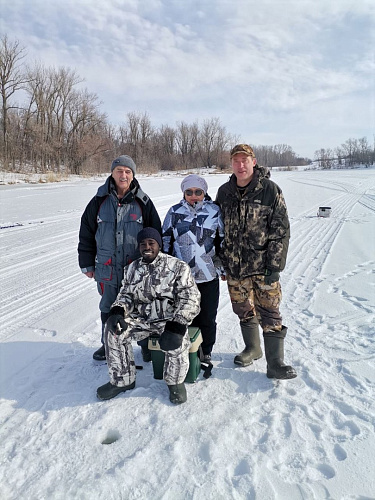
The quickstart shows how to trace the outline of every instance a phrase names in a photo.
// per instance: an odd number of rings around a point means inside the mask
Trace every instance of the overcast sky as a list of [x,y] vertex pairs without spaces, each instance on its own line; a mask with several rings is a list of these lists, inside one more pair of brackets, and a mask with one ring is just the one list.
[[217,116],[226,129],[240,140],[254,145],[288,143],[298,155],[313,158],[316,149],[339,146],[349,138],[367,137],[370,143],[374,139],[375,107],[374,102],[375,2],[370,0],[0,0],[0,32],[27,48],[27,62],[32,64],[36,60],[47,66],[74,68],[89,91],[96,93],[102,103],[101,108],[113,125],[123,124],[129,111],[147,112],[153,125],[167,124],[174,127],[179,120],[192,123]]

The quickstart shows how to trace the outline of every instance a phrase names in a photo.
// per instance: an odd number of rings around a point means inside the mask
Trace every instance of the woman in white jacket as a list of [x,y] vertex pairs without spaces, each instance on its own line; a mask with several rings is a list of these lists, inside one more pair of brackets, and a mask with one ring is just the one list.
[[201,294],[200,313],[193,321],[192,325],[199,327],[202,333],[203,341],[202,345],[203,357],[202,361],[209,362],[211,358],[211,353],[216,340],[216,318],[219,301],[219,275],[223,273],[217,253],[224,236],[224,228],[220,209],[207,194],[208,186],[205,179],[195,174],[191,174],[184,178],[181,184],[183,199],[177,204],[170,208],[165,218],[162,229],[163,235],[163,251],[180,259],[189,264],[193,276]]

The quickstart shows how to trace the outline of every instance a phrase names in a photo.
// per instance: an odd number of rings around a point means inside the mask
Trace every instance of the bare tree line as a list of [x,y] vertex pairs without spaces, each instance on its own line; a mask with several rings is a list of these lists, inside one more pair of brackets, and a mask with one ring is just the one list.
[[317,150],[314,156],[319,166],[324,169],[339,168],[344,168],[351,167],[355,165],[362,165],[369,166],[374,164],[375,160],[375,135],[374,138],[374,143],[372,146],[366,137],[355,139],[352,138],[345,141],[342,145],[332,149],[329,148]]
[[300,165],[308,165],[311,161],[306,158],[297,157],[296,153],[293,151],[292,147],[286,144],[278,144],[273,146],[254,146],[254,150],[258,163],[258,164],[267,166],[271,168],[274,167],[288,167]]
[[[207,119],[202,124],[179,122],[174,129],[166,124],[157,128],[153,126],[147,113],[131,112],[126,114],[125,123],[116,128],[112,126],[100,109],[100,103],[96,95],[78,86],[83,82],[75,72],[68,68],[47,68],[40,64],[25,68],[21,66],[25,57],[25,48],[3,36],[0,40],[0,84],[2,100],[0,148],[3,169],[14,171],[33,170],[39,173],[50,171],[74,173],[106,171],[113,157],[125,152],[133,157],[141,171],[154,171],[162,169],[175,169],[201,166],[224,165],[228,160],[226,152],[235,139],[226,130],[218,118]],[[16,103],[15,97],[23,98],[23,106]]]
[[234,139],[220,122],[219,118],[206,119],[200,126],[197,122],[190,124],[182,121],[177,123],[175,129],[166,123],[157,128],[152,126],[150,118],[147,113],[129,112],[126,116],[126,122],[115,131],[113,137],[113,144],[116,154],[126,151],[135,160],[136,164],[141,166],[148,171],[163,170],[174,170],[192,168],[199,166],[209,167],[213,165],[224,166],[228,161],[228,155],[227,151]]
[[[23,64],[27,50],[16,41],[12,41],[5,35],[0,38],[0,88],[2,101],[1,114],[0,158],[3,169],[18,172],[24,171],[42,173],[51,171],[77,174],[108,171],[108,166],[115,156],[126,153],[133,157],[140,172],[152,172],[162,170],[174,170],[214,166],[223,169],[229,167],[229,150],[239,139],[229,133],[217,117],[207,119],[200,123],[177,122],[175,127],[165,124],[154,128],[147,113],[132,111],[127,113],[123,124],[115,127],[109,123],[106,115],[100,111],[101,104],[97,95],[81,87],[82,80],[76,72],[68,68],[45,67],[39,63],[31,67]],[[253,146],[259,163],[266,166],[292,166],[306,164],[311,160],[298,157],[290,146],[283,144],[272,146]],[[17,100],[22,99],[22,106]]]

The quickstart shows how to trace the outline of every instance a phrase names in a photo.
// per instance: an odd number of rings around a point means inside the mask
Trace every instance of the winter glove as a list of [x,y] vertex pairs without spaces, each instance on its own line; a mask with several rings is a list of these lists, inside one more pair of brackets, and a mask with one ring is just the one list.
[[216,253],[212,259],[214,265],[218,276],[225,276],[225,274],[226,274],[221,260],[219,256]]
[[269,286],[278,281],[279,281],[279,276],[280,276],[279,272],[266,269],[265,274],[265,278],[264,280],[265,284]]
[[219,268],[223,267],[222,262],[220,258],[217,254],[215,254],[212,259],[213,263],[215,267],[221,269]]
[[125,332],[128,328],[128,324],[124,318],[124,309],[118,306],[113,307],[109,313],[109,317],[106,323],[106,327],[109,332],[115,335],[119,335]]
[[159,343],[160,347],[163,351],[168,351],[177,349],[182,346],[183,337],[186,332],[186,326],[181,324],[174,321],[170,321],[166,323],[165,328],[159,339]]

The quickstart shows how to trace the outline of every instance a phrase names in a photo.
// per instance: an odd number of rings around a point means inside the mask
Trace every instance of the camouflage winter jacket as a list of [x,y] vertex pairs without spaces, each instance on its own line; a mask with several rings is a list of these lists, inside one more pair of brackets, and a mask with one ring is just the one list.
[[176,258],[160,252],[154,261],[148,264],[141,258],[134,261],[124,269],[124,277],[120,291],[113,306],[120,306],[124,308],[124,317],[129,316],[139,322],[139,326],[144,326],[145,330],[151,330],[161,333],[164,329],[166,321],[175,321],[184,325],[189,325],[200,310],[200,293],[192,276],[189,266],[184,262]]
[[229,180],[219,188],[215,202],[220,206],[224,223],[224,240],[220,256],[226,271],[235,279],[242,279],[251,275],[264,274],[266,269],[277,271],[282,271],[285,267],[290,235],[290,228],[286,205],[280,188],[273,181],[269,180],[269,169],[255,165],[253,178],[242,196],[237,186],[237,178],[233,173]]

